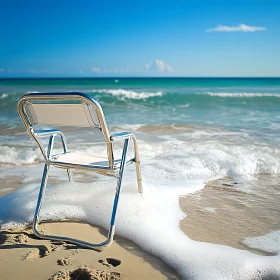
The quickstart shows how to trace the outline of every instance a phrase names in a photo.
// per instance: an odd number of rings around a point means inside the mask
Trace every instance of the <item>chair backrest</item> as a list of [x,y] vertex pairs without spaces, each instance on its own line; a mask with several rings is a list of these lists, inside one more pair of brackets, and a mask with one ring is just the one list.
[[28,132],[30,133],[30,129],[37,125],[65,126],[86,127],[99,128],[103,133],[106,142],[110,141],[110,136],[102,109],[99,103],[84,93],[76,92],[70,92],[66,93],[32,93],[26,94],[18,101],[18,111]]
[[34,125],[39,124],[59,126],[67,126],[90,127],[94,127],[101,128],[101,125],[95,110],[87,104],[33,104],[28,102],[26,105],[26,111],[31,124]]

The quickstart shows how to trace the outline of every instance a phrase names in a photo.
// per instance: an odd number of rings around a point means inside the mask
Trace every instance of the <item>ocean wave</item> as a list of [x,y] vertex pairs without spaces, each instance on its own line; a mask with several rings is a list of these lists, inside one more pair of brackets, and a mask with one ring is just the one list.
[[2,99],[8,97],[8,94],[7,93],[3,93],[0,97],[0,99]]
[[4,99],[12,97],[16,95],[16,93],[3,93],[0,95],[0,99]]
[[98,90],[92,90],[89,92],[96,93],[103,93],[110,94],[110,95],[122,97],[124,100],[125,98],[132,99],[146,99],[152,97],[156,97],[164,95],[162,94],[164,93],[160,91],[156,92],[136,92],[131,90],[117,89],[102,89]]
[[[201,127],[178,125],[164,125],[156,126],[138,125],[133,128],[137,131],[138,140],[141,147],[141,157],[147,168],[146,173],[150,173],[150,176],[157,172],[163,176],[167,181],[175,178],[207,181],[217,177],[229,176],[241,180],[250,180],[252,176],[259,174],[276,174],[280,172],[279,148],[274,146],[264,146],[260,144],[256,144],[252,145],[249,138],[245,139],[242,133],[224,131],[217,129],[210,129],[206,130]],[[26,146],[14,146],[2,145],[0,151],[0,164],[24,165],[35,164],[42,162],[42,157],[39,150],[34,146],[30,147]],[[83,135],[84,142],[78,143],[72,139],[68,149],[78,150],[85,154],[94,156],[103,153],[106,158],[106,150],[102,144],[91,146],[87,135]],[[229,139],[237,141],[228,146]],[[118,131],[118,127],[114,127],[113,131]],[[237,140],[243,138],[242,142]],[[60,152],[55,150],[54,153]]]
[[280,96],[280,94],[274,93],[262,93],[238,92],[207,92],[205,93],[211,96],[226,97],[275,97],[279,98]]
[[40,162],[41,159],[42,161],[42,156],[40,155],[39,150],[35,150],[35,152],[33,148],[19,147],[17,147],[1,146],[0,159],[0,164],[25,165],[27,165]]

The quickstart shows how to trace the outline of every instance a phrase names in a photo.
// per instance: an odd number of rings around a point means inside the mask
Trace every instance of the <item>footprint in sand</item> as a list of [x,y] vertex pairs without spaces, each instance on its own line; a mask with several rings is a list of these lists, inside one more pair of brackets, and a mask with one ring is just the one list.
[[28,236],[22,233],[14,237],[13,238],[13,242],[23,244],[23,243],[27,243],[28,241]]
[[32,248],[27,254],[23,256],[23,260],[25,261],[26,260],[34,260],[40,258],[47,257],[45,256],[49,255],[49,253],[48,248],[44,246],[43,246],[39,248]]
[[67,270],[59,271],[50,278],[48,279],[51,280],[89,280],[93,279],[100,280],[121,280],[122,278],[120,273],[116,272],[111,272],[101,271],[93,269],[86,267],[81,267],[71,270]]
[[57,262],[58,265],[67,266],[65,265],[70,265],[70,260],[68,258],[64,258],[62,259],[58,259]]
[[105,258],[107,259],[102,259],[98,261],[100,263],[108,267],[116,267],[120,265],[121,263],[121,261],[117,259],[111,258]]

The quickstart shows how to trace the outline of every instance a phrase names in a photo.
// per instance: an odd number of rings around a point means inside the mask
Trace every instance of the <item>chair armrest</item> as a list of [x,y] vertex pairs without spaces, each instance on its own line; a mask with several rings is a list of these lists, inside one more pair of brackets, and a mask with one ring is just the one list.
[[55,129],[48,129],[46,130],[42,130],[34,131],[34,135],[38,137],[42,137],[54,135],[54,136],[56,135],[60,135],[63,133],[59,130]]
[[113,142],[117,141],[122,140],[133,138],[135,137],[133,133],[127,132],[119,132],[121,133],[116,133],[111,135],[110,137],[110,141]]

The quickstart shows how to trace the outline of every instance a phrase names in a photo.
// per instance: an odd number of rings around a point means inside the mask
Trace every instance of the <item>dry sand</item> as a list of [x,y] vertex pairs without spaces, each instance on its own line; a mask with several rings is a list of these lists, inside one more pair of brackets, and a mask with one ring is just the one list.
[[[50,279],[54,280],[71,279],[112,279],[181,279],[177,273],[158,258],[146,252],[132,242],[117,236],[115,236],[113,244],[100,252],[65,243],[60,243],[36,238],[32,233],[31,229],[25,228],[0,232],[0,258],[1,262],[0,269],[1,280],[19,279],[23,280],[28,279]],[[39,229],[45,232],[55,234],[62,234],[74,237],[81,238],[87,241],[105,239],[105,230],[94,228],[89,225],[78,222],[62,222],[60,223],[52,223],[42,224]]]

